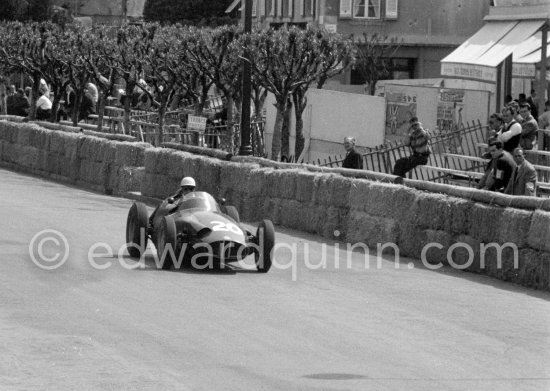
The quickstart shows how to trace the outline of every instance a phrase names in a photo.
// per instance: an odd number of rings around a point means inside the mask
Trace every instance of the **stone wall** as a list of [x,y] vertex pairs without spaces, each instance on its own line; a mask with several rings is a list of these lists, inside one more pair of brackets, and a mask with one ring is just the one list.
[[[154,148],[148,144],[117,141],[76,133],[44,129],[37,125],[0,121],[0,162],[4,166],[71,183],[110,194],[119,194],[139,190],[144,196],[162,198],[175,192],[183,176],[194,176],[200,189],[227,199],[228,203],[237,207],[243,220],[252,221],[269,218],[276,224],[353,244],[363,243],[375,252],[378,245],[394,244],[401,256],[426,259],[428,265],[442,263],[539,289],[549,290],[550,260],[550,199],[515,197],[472,189],[415,181],[405,181],[406,186],[391,183],[392,178],[382,174],[342,169],[330,169],[277,163],[255,158],[232,157],[224,154],[217,158],[169,148]],[[512,246],[504,247],[501,256],[491,243],[501,246],[509,243],[517,248],[517,268]]]

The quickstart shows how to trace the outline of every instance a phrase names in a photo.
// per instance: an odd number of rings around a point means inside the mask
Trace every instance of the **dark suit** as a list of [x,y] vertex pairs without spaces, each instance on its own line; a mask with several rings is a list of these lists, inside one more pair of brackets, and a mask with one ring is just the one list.
[[522,164],[515,169],[506,188],[505,193],[510,195],[531,196],[536,196],[536,188],[537,174],[535,169],[533,165],[526,160]]
[[342,168],[359,169],[363,169],[363,164],[362,157],[359,153],[354,150],[356,149],[351,149],[347,154],[342,164]]

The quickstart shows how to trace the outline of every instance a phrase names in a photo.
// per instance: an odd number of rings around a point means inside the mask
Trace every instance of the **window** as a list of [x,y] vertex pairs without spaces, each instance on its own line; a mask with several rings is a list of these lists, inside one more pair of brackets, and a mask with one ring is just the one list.
[[386,0],[386,4],[385,17],[387,19],[397,19],[398,17],[398,0]]
[[259,0],[252,0],[252,17],[256,17],[257,15],[257,1]]
[[285,15],[292,18],[294,14],[294,0],[286,0],[287,8]]
[[380,0],[354,0],[354,12],[353,16],[356,18],[375,19],[380,19]]
[[278,0],[266,0],[265,3],[265,14],[269,16],[275,16],[275,2]]
[[352,16],[352,0],[340,0],[340,18],[351,18]]
[[303,0],[304,2],[304,13],[303,15],[307,17],[311,16],[315,16],[315,9],[316,1],[314,0]]

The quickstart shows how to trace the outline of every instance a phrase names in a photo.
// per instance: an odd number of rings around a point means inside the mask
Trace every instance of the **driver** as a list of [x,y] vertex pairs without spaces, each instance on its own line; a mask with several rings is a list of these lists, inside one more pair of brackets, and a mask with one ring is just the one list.
[[185,177],[181,180],[180,184],[180,188],[177,192],[177,193],[167,199],[169,203],[173,203],[182,198],[191,192],[195,191],[196,183],[193,177]]
[[[171,197],[167,198],[168,206],[171,209],[170,213],[174,211],[175,207],[177,207],[177,202],[182,199],[186,195],[195,191],[196,183],[193,177],[184,177],[180,183],[180,189]],[[160,204],[152,213],[149,219],[149,228],[152,232],[154,218],[160,206]]]

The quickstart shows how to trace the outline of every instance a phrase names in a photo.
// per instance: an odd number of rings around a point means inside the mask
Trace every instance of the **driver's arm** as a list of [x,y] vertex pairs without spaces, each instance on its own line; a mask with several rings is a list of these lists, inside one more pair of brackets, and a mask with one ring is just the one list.
[[168,202],[170,203],[174,203],[174,202],[182,197],[183,190],[180,188],[175,194],[168,198]]

